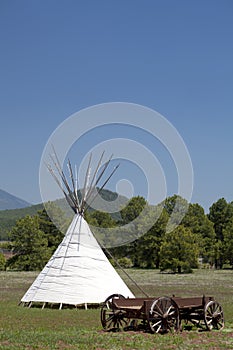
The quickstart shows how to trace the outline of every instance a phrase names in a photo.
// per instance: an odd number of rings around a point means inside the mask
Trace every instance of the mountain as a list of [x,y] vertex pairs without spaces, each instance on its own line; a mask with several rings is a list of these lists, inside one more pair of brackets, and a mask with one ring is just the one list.
[[31,204],[9,193],[5,191],[0,189],[0,210],[12,209],[16,209],[23,208],[30,206]]

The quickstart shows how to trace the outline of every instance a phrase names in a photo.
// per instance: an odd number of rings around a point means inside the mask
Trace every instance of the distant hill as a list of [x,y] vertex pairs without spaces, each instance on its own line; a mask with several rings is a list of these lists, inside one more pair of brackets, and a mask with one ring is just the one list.
[[18,209],[4,210],[0,210],[0,241],[3,240],[8,240],[8,233],[11,229],[15,225],[17,220],[28,215],[35,215],[38,211],[43,209],[43,204],[39,204],[28,207]]
[[[100,196],[105,201],[101,201],[98,196],[92,203],[91,206],[87,210],[91,212],[97,210],[103,211],[104,212],[108,212],[110,208],[110,210],[111,216],[116,220],[121,220],[121,216],[119,212],[120,211],[122,207],[124,207],[129,200],[128,198],[115,192],[113,192],[107,189],[103,189],[99,192]],[[55,200],[55,205],[56,203],[58,207],[60,207],[67,217],[69,217],[73,216],[73,212],[65,199],[63,198],[61,199]],[[78,196],[80,200],[81,197],[81,191],[78,191]]]
[[[8,240],[8,233],[12,228],[16,224],[17,220],[28,215],[35,215],[40,210],[44,208],[43,204],[38,204],[36,205],[31,205],[24,208],[15,209],[7,210],[0,210],[0,240]],[[112,217],[117,220],[120,220],[121,218],[119,211],[119,209],[125,205],[128,200],[127,198],[116,193],[108,190],[104,188],[101,192],[101,196],[105,201],[114,203],[114,207],[112,209]],[[62,208],[65,212],[67,207],[65,199],[60,199],[54,202],[57,202],[58,206]],[[100,210],[107,211],[108,204],[106,202],[102,205]],[[67,212],[67,216],[71,215],[71,211]],[[92,210],[94,209],[89,209]]]
[[30,206],[31,204],[9,193],[5,191],[0,189],[0,210],[15,209],[24,208]]

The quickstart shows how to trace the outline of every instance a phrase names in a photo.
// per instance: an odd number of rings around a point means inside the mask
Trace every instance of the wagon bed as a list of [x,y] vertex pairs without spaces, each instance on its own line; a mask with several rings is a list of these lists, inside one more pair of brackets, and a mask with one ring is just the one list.
[[116,330],[132,328],[138,326],[138,320],[141,320],[141,326],[148,328],[154,333],[163,333],[169,331],[179,331],[182,326],[182,320],[186,324],[191,323],[200,327],[204,327],[208,330],[217,329],[222,329],[224,325],[222,306],[210,296],[194,297],[188,297],[184,298],[172,296],[174,297],[132,298],[125,298],[117,293],[107,298],[102,307],[101,312],[101,321],[102,325],[105,330]]

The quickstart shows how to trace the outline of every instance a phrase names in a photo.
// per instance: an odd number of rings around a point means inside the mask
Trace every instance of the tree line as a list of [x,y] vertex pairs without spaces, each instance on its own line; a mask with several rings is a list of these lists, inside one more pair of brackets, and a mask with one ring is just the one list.
[[[150,206],[142,196],[133,197],[120,212],[120,219],[113,218],[109,213],[98,211],[89,211],[84,215],[93,232],[103,247],[111,246],[103,249],[114,265],[117,261],[124,267],[147,268],[157,268],[162,271],[183,272],[190,272],[201,265],[207,267],[221,269],[225,267],[233,267],[233,202],[228,203],[224,198],[218,200],[209,208],[209,213],[205,214],[204,209],[198,204],[190,204],[179,196],[175,195],[156,206]],[[42,269],[63,238],[63,234],[53,223],[44,208],[35,215],[28,215],[18,220],[16,224],[9,233],[10,241],[2,244],[2,248],[11,249],[13,256],[6,261],[0,252],[0,269],[31,270],[38,270]],[[60,220],[60,227],[64,228],[63,233],[68,226],[70,221],[56,205],[51,203],[54,215]],[[126,245],[118,245],[119,238],[131,237]],[[114,236],[109,235],[114,227]],[[141,234],[148,227],[145,233]]]

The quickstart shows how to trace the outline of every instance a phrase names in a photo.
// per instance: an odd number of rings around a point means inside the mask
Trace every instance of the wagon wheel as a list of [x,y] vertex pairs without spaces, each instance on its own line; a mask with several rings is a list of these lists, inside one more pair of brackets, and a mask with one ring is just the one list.
[[113,294],[108,297],[103,304],[102,308],[101,309],[101,323],[105,331],[118,331],[123,329],[128,326],[129,322],[129,318],[125,317],[125,312],[114,307],[114,305],[112,301],[114,297],[114,299],[125,299],[125,297],[120,294]]
[[205,305],[204,310],[204,318],[205,324],[207,328],[209,331],[213,329],[220,330],[224,328],[224,320],[223,311],[221,306],[218,302],[214,301],[210,301]]
[[174,300],[168,297],[160,297],[153,302],[150,310],[148,320],[150,328],[153,333],[165,333],[169,331],[178,331],[180,327],[179,314],[179,310],[177,305]]

